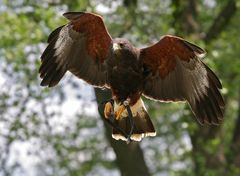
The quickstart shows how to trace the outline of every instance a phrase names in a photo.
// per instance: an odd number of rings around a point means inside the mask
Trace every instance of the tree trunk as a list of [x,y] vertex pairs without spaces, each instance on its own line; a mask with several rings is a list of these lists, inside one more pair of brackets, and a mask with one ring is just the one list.
[[206,43],[209,42],[217,37],[224,29],[228,24],[230,20],[234,15],[237,9],[237,6],[235,0],[229,0],[227,4],[225,5],[216,18],[213,22],[211,26],[206,34],[206,37],[204,39]]
[[[111,137],[112,131],[111,127],[104,121],[104,125],[106,130],[106,137],[113,149],[116,155],[116,163],[118,166],[122,176],[150,176],[150,174],[147,166],[145,162],[143,152],[141,148],[140,147],[139,143],[135,142],[131,142],[130,144],[126,144],[126,142],[116,140]],[[95,93],[98,105],[99,104],[100,105],[102,101],[108,100],[112,97],[110,91],[104,91],[99,89],[95,89]],[[99,109],[99,113],[101,116],[103,121],[104,116],[103,115],[103,108],[101,105]]]

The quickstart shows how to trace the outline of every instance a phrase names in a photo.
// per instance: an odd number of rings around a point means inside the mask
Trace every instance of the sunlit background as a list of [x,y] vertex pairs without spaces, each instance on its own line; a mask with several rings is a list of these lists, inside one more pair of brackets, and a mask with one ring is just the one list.
[[[101,175],[108,176],[148,176],[189,175],[193,176],[212,175],[240,175],[240,37],[239,32],[240,2],[233,0],[224,1],[220,0],[188,0],[184,1],[176,0],[167,0],[163,1],[155,0],[78,0],[74,1],[60,0],[0,0],[0,176],[67,176],[97,176]],[[157,131],[157,136],[145,138],[142,142],[128,145],[123,142],[111,139],[111,129],[102,119],[98,112],[98,104],[109,98],[109,92],[105,90],[94,90],[91,86],[68,73],[56,87],[50,89],[41,87],[38,72],[40,64],[40,56],[47,44],[47,37],[51,31],[68,21],[61,15],[67,11],[86,11],[98,13],[103,16],[106,25],[112,37],[121,37],[128,38],[136,47],[143,47],[158,41],[161,36],[165,34],[178,35],[204,48],[208,53],[204,61],[208,65],[214,70],[219,77],[223,85],[222,93],[226,102],[225,118],[223,124],[217,127],[199,126],[188,107],[183,104],[174,103],[168,104],[146,101],[147,107]]]

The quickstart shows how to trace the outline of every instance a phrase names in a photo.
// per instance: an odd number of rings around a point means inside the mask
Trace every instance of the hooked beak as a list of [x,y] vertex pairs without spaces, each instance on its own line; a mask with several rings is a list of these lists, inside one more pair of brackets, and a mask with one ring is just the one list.
[[121,48],[118,43],[113,43],[113,49],[114,51],[118,50],[122,49]]

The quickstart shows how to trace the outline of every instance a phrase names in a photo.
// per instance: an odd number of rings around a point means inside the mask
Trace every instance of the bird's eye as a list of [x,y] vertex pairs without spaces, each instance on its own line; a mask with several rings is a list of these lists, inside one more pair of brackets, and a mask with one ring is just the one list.
[[119,43],[119,45],[122,49],[124,46],[124,44],[123,43]]

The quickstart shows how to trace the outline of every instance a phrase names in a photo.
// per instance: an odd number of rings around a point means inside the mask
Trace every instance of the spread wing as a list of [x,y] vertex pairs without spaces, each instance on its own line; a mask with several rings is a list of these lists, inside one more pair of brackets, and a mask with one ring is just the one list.
[[39,70],[40,76],[43,79],[41,83],[42,86],[47,86],[51,87],[56,85],[61,79],[68,70],[75,75],[93,85],[101,87],[105,86],[107,84],[105,63],[109,56],[110,51],[112,47],[112,39],[107,30],[101,17],[97,15],[91,13],[77,12],[69,12],[64,14],[64,17],[71,21],[69,23],[54,30],[50,35],[48,39],[48,45],[41,57],[41,61],[42,63]]
[[206,53],[201,48],[182,39],[174,36],[167,35],[162,37],[160,41],[152,46],[140,50],[140,58],[144,64],[145,69],[149,72],[149,76],[147,77],[143,94],[147,97],[150,98],[161,101],[186,101],[190,104],[191,108],[197,119],[202,124],[206,123],[211,124],[219,124],[223,118],[224,102],[222,97],[219,91],[222,87],[220,81],[212,71],[200,60],[201,56]]

